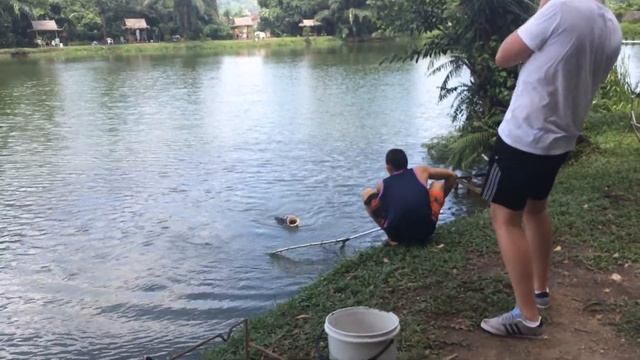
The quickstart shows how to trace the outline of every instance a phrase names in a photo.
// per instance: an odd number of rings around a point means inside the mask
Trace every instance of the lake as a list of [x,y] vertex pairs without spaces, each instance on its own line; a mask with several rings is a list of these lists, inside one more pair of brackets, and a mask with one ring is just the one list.
[[[448,114],[450,102],[438,103],[438,88],[442,75],[427,77],[427,63],[378,65],[384,57],[398,50],[382,44],[318,50],[252,51],[225,56],[135,56],[88,60],[25,60],[0,63],[0,319],[0,358],[76,358],[127,359],[174,353],[225,329],[236,320],[267,311],[331,268],[336,261],[384,240],[380,232],[350,242],[342,252],[335,246],[298,250],[282,258],[270,258],[266,253],[280,247],[342,237],[376,227],[363,210],[359,192],[385,176],[384,155],[389,148],[400,147],[408,151],[410,166],[430,161],[421,144],[452,129]],[[474,200],[462,195],[450,199],[441,218],[446,222],[464,213]],[[277,225],[273,216],[298,215],[303,226],[292,232]]]

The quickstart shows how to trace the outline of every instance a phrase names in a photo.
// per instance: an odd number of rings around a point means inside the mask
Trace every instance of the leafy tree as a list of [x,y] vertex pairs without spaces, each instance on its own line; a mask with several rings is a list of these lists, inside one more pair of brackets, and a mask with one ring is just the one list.
[[[399,2],[392,0],[371,0],[372,7],[378,15],[377,20],[390,32],[420,34],[430,33],[423,45],[412,49],[405,55],[392,57],[390,61],[413,61],[428,60],[431,73],[447,72],[440,88],[440,101],[453,96],[452,120],[458,125],[459,132],[452,138],[448,138],[446,146],[436,146],[435,149],[445,149],[449,151],[449,160],[454,166],[463,167],[471,165],[481,158],[481,154],[487,150],[496,134],[496,130],[509,103],[511,92],[515,86],[517,74],[515,70],[498,69],[494,62],[494,57],[502,40],[528,19],[535,9],[534,2],[519,0],[457,0],[452,3],[446,0],[421,0],[417,3]],[[460,82],[460,74],[469,74],[468,81]]]
[[30,19],[36,18],[46,12],[47,4],[47,0],[2,0],[0,3],[0,46],[5,47],[19,45],[25,45],[30,43],[30,35],[28,31],[30,28]]
[[336,35],[343,38],[348,38],[365,37],[374,32],[376,28],[366,0],[330,0],[328,9],[323,10],[316,14],[315,18],[323,24],[330,34]]
[[302,19],[315,19],[321,23],[325,33],[342,37],[366,37],[375,31],[376,27],[367,0],[259,0],[258,3],[262,9],[261,14],[261,28],[270,30],[276,35],[298,35],[302,31],[298,25]]
[[216,0],[145,0],[143,4],[143,8],[148,11],[153,11],[169,22],[177,24],[180,32],[184,37],[198,37],[207,24],[218,24],[218,12]]

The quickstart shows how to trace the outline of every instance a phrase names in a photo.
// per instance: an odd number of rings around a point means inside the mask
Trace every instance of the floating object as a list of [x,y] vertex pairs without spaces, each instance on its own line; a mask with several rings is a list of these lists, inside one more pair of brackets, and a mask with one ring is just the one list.
[[342,243],[342,247],[348,241],[352,239],[372,233],[378,231],[383,230],[380,228],[376,228],[367,231],[350,236],[337,239],[317,242],[298,245],[282,248],[268,254],[273,255],[286,251],[296,249],[309,247],[314,246],[319,246],[336,243]]
[[622,276],[616,273],[615,273],[611,275],[610,279],[614,281],[620,283],[618,282],[622,282]]
[[275,217],[276,222],[280,225],[287,226],[293,228],[297,228],[300,224],[300,220],[297,216],[293,215],[287,215],[283,217]]
[[326,317],[324,329],[327,334],[330,359],[339,360],[357,360],[364,359],[395,360],[397,356],[397,350],[395,339],[400,330],[400,320],[393,312],[387,312],[367,307],[351,307],[334,311]]

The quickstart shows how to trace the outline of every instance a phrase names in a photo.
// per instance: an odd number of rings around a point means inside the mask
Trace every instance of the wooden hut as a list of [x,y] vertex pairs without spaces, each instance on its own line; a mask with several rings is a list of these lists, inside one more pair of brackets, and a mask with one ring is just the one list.
[[35,36],[35,41],[38,45],[43,46],[50,40],[54,40],[59,45],[59,38],[58,33],[64,29],[59,28],[55,20],[35,20],[31,22],[33,28],[29,32],[34,32]]
[[622,17],[621,21],[624,22],[630,22],[635,23],[640,22],[640,11],[626,11]]
[[304,33],[304,28],[309,29],[309,33],[313,33],[317,36],[319,31],[320,31],[322,24],[316,20],[314,19],[302,19],[302,20],[299,24],[299,25],[303,30],[303,35]]
[[244,17],[239,17],[233,18],[233,23],[231,26],[233,33],[235,39],[249,39],[253,38],[254,33],[256,25],[256,21],[250,16],[246,16]]
[[147,24],[145,18],[125,18],[123,28],[126,32],[127,41],[130,43],[135,42],[148,42],[148,31],[150,27]]

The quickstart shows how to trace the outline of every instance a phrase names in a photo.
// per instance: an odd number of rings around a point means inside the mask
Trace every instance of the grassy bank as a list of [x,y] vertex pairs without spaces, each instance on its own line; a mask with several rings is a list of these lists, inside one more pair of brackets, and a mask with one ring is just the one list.
[[640,40],[640,23],[632,23],[624,22],[622,23],[621,24],[621,29],[623,33],[623,38],[626,40]]
[[138,54],[147,54],[152,55],[193,53],[212,54],[232,53],[255,49],[272,49],[303,48],[307,46],[320,48],[338,46],[342,44],[342,40],[332,37],[312,37],[308,39],[301,37],[288,37],[284,38],[272,38],[261,41],[218,40],[200,41],[191,41],[136,44],[105,46],[92,46],[88,45],[70,46],[63,48],[34,48],[0,49],[0,58],[10,59],[12,53],[17,51],[25,53],[30,58],[68,58],[93,57]]
[[[311,359],[316,338],[322,329],[324,317],[333,310],[349,306],[366,305],[395,312],[401,319],[402,329],[399,346],[402,359],[443,358],[454,344],[450,333],[476,334],[478,324],[483,316],[499,313],[512,306],[509,282],[501,267],[499,255],[486,210],[440,227],[435,236],[435,244],[424,248],[374,248],[342,262],[332,271],[301,291],[295,297],[266,314],[251,321],[252,341],[290,359]],[[637,224],[640,211],[640,143],[630,129],[625,114],[592,117],[587,127],[589,141],[561,172],[549,207],[556,225],[556,242],[563,250],[554,253],[554,268],[573,265],[578,270],[596,274],[608,274],[614,271],[637,277],[640,261],[640,228]],[[627,338],[627,343],[640,348],[640,304],[635,297],[622,293],[601,301],[605,319],[618,317],[611,323]],[[242,359],[241,341],[238,337],[205,357],[211,359]],[[599,289],[595,296],[603,293]]]

